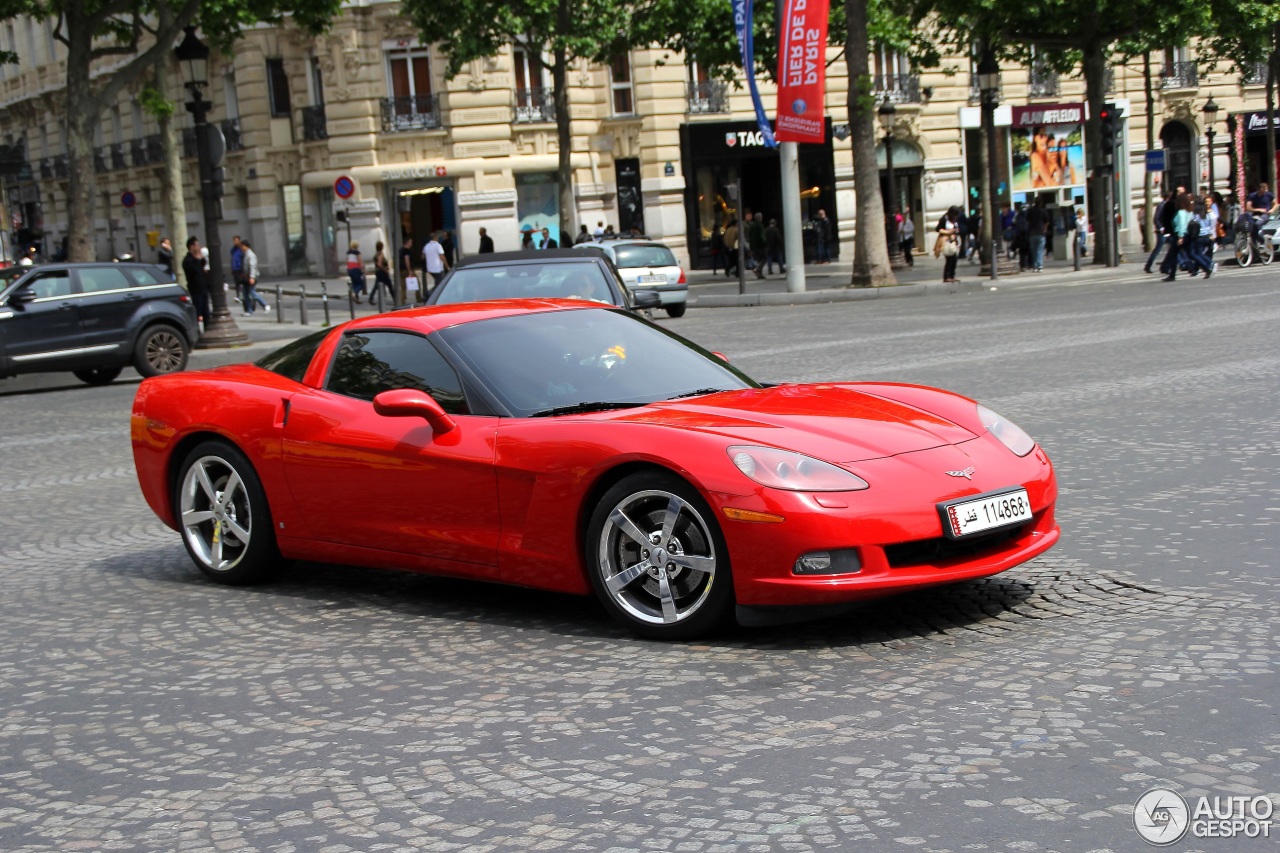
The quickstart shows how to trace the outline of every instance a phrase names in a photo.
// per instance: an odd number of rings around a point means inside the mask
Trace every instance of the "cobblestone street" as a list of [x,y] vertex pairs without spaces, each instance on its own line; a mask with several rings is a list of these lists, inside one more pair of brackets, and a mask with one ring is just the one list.
[[[875,379],[940,385],[976,398],[1016,420],[1044,445],[1060,471],[1062,544],[1041,559],[996,577],[880,601],[848,617],[768,628],[739,628],[700,644],[654,644],[621,631],[592,600],[422,576],[302,563],[268,586],[232,589],[207,583],[141,499],[130,458],[128,415],[137,375],[95,389],[58,375],[0,383],[0,520],[0,849],[7,851],[664,851],[907,850],[1132,851],[1146,848],[1133,826],[1134,800],[1157,785],[1190,795],[1266,795],[1280,803],[1280,545],[1280,348],[1280,293],[1275,268],[1162,287],[1151,279],[789,308],[692,309],[684,319],[661,321],[764,380]],[[1187,839],[1176,850],[1275,850],[1274,839]],[[227,352],[197,352],[192,368],[244,358]],[[333,501],[360,501],[335,485]]]

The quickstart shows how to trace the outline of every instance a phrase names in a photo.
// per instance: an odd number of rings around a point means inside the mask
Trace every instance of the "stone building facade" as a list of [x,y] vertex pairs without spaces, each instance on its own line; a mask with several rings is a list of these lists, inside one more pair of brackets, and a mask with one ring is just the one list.
[[[444,56],[420,40],[392,2],[347,6],[327,34],[314,38],[286,25],[246,30],[234,56],[214,58],[208,95],[227,143],[227,189],[220,228],[224,246],[235,233],[252,238],[266,275],[322,276],[339,274],[348,239],[358,242],[368,261],[377,240],[392,254],[407,237],[419,248],[429,230],[451,230],[462,254],[474,252],[483,226],[501,250],[519,248],[522,229],[558,228],[557,147],[551,91],[532,58],[536,45],[513,44],[446,81]],[[694,267],[710,265],[714,235],[739,204],[778,217],[782,200],[776,153],[761,146],[746,88],[709,79],[695,64],[661,49],[637,50],[607,67],[581,63],[569,74],[576,223],[637,229],[665,242]],[[928,230],[948,206],[976,207],[978,95],[969,58],[949,58],[940,70],[918,73],[890,50],[877,50],[873,61],[878,97],[891,103],[895,203],[912,208],[918,229]],[[55,253],[66,227],[66,154],[59,125],[64,55],[45,22],[20,19],[0,25],[0,47],[15,50],[23,61],[0,72],[0,140],[27,168],[4,178],[5,244],[37,243],[46,257]],[[1262,77],[1214,69],[1190,47],[1153,56],[1156,140],[1168,155],[1168,181],[1208,184],[1209,163],[1204,102],[1218,103],[1213,183],[1226,194],[1231,170],[1225,119],[1232,114],[1240,126],[1238,178],[1251,184],[1264,174],[1257,112],[1263,109]],[[97,145],[96,237],[100,258],[133,251],[152,258],[150,243],[163,230],[157,126],[131,95],[106,109]],[[1059,208],[1083,205],[1088,164],[1072,158],[1058,186],[1023,186],[1029,175],[1025,147],[1040,133],[1017,118],[1067,116],[1083,99],[1083,79],[1012,66],[1003,69],[999,122],[1006,202],[1039,196]],[[828,140],[801,149],[801,199],[806,221],[822,208],[838,223],[843,251],[851,251],[855,194],[846,105],[847,70],[833,49],[827,89]],[[1114,64],[1110,88],[1123,119],[1119,186],[1122,238],[1138,241],[1143,193],[1146,111],[1141,63]],[[189,231],[204,233],[195,181],[194,135],[183,133]],[[346,201],[335,196],[334,183],[342,175],[354,179],[355,193]],[[766,108],[772,113],[772,89],[762,84]],[[1054,144],[1076,140],[1064,131]],[[170,97],[182,99],[176,79]]]

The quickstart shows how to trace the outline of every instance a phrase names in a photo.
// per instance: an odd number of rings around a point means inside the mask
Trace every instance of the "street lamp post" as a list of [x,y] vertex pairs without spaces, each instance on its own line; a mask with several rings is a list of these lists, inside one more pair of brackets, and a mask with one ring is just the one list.
[[988,252],[989,274],[992,281],[999,278],[998,270],[1001,253],[998,246],[999,229],[996,220],[998,185],[997,175],[998,149],[994,115],[999,95],[1000,80],[999,65],[992,50],[988,47],[983,52],[978,68],[978,81],[981,97],[981,122],[986,138],[986,184],[982,192],[983,240]]
[[893,161],[894,128],[896,117],[896,108],[887,94],[878,111],[878,117],[885,134],[884,142],[889,193],[885,201],[885,228],[890,267],[895,270],[905,269],[908,265],[903,257],[898,239],[895,215],[896,199],[896,182]]
[[196,348],[228,347],[248,343],[250,339],[236,324],[229,311],[222,264],[222,251],[217,225],[220,218],[219,194],[215,189],[216,184],[207,117],[213,104],[203,98],[203,90],[208,84],[208,61],[210,49],[195,36],[195,26],[186,26],[184,40],[173,50],[183,72],[185,85],[192,98],[184,105],[193,116],[204,223],[206,228],[205,243],[209,253],[209,283],[212,317],[206,318],[205,327]]
[[1236,115],[1228,113],[1226,121],[1228,136],[1229,170],[1229,184],[1231,204],[1236,205],[1240,204],[1239,191],[1237,185],[1237,178],[1238,164],[1236,152],[1236,137],[1238,125]]
[[1208,181],[1210,193],[1215,189],[1214,144],[1216,117],[1219,107],[1210,95],[1209,99],[1202,108],[1205,121],[1206,134],[1208,150]]

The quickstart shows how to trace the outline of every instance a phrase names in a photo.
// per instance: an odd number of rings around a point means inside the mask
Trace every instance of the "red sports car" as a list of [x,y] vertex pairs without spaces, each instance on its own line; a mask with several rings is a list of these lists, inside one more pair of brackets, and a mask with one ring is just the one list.
[[610,614],[643,635],[671,639],[701,636],[735,614],[744,624],[776,620],[797,608],[840,605],[893,592],[999,573],[1045,552],[1057,541],[1055,476],[1049,458],[1022,429],[963,396],[924,387],[885,383],[830,383],[763,386],[717,356],[630,312],[589,303],[549,300],[458,304],[371,316],[302,338],[251,364],[148,378],[139,388],[132,414],[132,439],[140,486],[151,508],[181,536],[198,568],[215,581],[239,585],[264,578],[286,558],[413,570],[582,594],[594,591]]

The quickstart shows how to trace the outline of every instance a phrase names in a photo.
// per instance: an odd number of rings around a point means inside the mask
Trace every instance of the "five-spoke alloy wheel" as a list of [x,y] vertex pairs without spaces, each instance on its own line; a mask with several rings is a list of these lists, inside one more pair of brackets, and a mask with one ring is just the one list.
[[249,461],[238,449],[221,441],[206,441],[194,448],[181,465],[174,504],[176,517],[188,552],[201,571],[213,580],[228,584],[246,584],[260,580],[279,564],[265,495]]
[[655,472],[630,475],[611,488],[599,502],[589,526],[586,548],[592,584],[609,613],[641,634],[661,639],[686,639],[710,632],[727,617],[734,602],[727,549],[712,511],[695,489],[675,476]]

